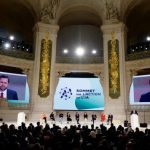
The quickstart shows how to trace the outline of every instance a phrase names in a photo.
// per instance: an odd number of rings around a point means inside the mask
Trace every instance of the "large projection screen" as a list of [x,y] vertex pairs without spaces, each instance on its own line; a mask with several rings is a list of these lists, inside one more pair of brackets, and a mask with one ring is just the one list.
[[[23,74],[17,74],[4,72],[0,72],[0,77],[1,75],[3,76],[7,76],[9,79],[8,89],[16,91],[17,95],[18,95],[18,99],[17,100],[15,99],[9,99],[6,95],[6,99],[8,103],[28,104],[29,102],[29,87],[27,81],[27,75]],[[7,92],[8,94],[8,91]]]
[[150,75],[141,75],[139,76],[133,76],[131,85],[130,89],[129,98],[129,104],[134,105],[150,105]]
[[101,85],[100,80],[99,78],[76,78],[60,77],[59,80],[58,85],[57,85],[54,97],[54,110],[104,110],[104,98],[103,89]]

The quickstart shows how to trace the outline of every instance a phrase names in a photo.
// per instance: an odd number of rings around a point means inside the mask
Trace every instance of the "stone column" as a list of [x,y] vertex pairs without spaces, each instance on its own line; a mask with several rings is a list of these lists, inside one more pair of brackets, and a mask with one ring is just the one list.
[[[55,74],[55,68],[56,50],[56,44],[57,32],[59,28],[59,26],[57,25],[52,25],[39,22],[39,23],[36,24],[34,29],[35,33],[35,58],[34,63],[33,78],[33,82],[31,100],[31,104],[32,104],[31,108],[33,112],[48,112],[52,111],[52,105],[54,92]],[[41,53],[42,42],[47,36],[47,41],[50,41],[51,45],[51,56],[49,61],[48,64],[50,64],[50,72],[49,93],[47,96],[43,96],[39,95],[39,87],[40,81],[39,83],[40,71],[41,56],[42,52]],[[47,66],[44,67],[47,68]],[[43,75],[45,75],[44,72]]]
[[[116,119],[120,120],[124,120],[127,118],[123,118],[126,114],[125,112],[128,100],[128,99],[126,96],[126,87],[125,68],[125,50],[126,28],[124,24],[119,22],[118,23],[116,22],[117,23],[103,25],[101,28],[103,32],[103,37],[104,43],[103,41],[104,55],[104,63],[105,69],[104,67],[105,72],[105,76],[104,74],[105,80],[105,85],[104,89],[105,93],[105,102],[106,113],[111,113],[118,114]],[[119,57],[118,62],[119,60],[119,69],[120,93],[118,97],[114,98],[111,97],[109,93],[110,92],[109,89],[110,84],[108,83],[110,82],[109,77],[109,71],[111,71],[109,67],[108,52],[109,48],[108,46],[110,42],[111,44],[112,38],[112,33],[114,33],[114,36],[117,41],[118,41],[119,45],[118,49]],[[113,61],[110,63],[114,63]]]

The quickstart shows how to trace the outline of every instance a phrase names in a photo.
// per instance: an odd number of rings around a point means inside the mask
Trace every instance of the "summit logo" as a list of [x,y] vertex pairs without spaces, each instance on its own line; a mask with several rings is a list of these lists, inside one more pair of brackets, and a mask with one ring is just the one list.
[[61,88],[60,92],[59,90],[59,95],[62,100],[69,100],[70,99],[72,95],[72,91],[71,88],[65,87],[66,88]]

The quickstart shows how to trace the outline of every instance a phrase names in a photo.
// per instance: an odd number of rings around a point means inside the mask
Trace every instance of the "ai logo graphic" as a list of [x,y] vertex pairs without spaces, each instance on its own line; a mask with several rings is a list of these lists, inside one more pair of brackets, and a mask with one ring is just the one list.
[[60,92],[59,93],[61,99],[64,100],[69,100],[71,98],[72,94],[71,88],[65,87],[66,88],[61,88]]

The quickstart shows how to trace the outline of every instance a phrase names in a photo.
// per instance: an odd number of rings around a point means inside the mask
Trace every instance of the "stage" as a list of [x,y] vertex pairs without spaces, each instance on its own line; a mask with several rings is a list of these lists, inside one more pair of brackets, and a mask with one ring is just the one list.
[[[91,128],[92,122],[91,120],[85,121],[83,120],[78,122],[80,123],[78,124],[77,123],[74,119],[73,121],[68,123],[66,120],[62,120],[62,122],[61,122],[58,120],[55,121],[55,122],[48,119],[47,121],[47,125],[48,123],[50,127],[53,127],[53,124],[55,124],[62,128],[66,127],[70,128],[71,125],[75,126],[74,125],[78,126],[80,124],[82,128],[82,126],[88,126],[88,128]],[[44,120],[39,120],[35,121],[25,121],[26,126],[27,128],[30,123],[32,123],[35,127],[37,124],[37,122],[41,122],[40,123],[43,127],[43,128],[45,127],[45,123]],[[101,122],[97,120],[94,123],[94,128],[98,127],[99,129],[101,124],[102,124],[107,127],[107,130],[110,126],[111,125],[106,122]],[[17,129],[19,125],[18,126],[17,121],[0,121],[0,125],[2,125],[3,122],[9,125],[14,124]],[[113,123],[116,128],[120,125],[123,126],[124,128],[128,128],[126,127],[124,127],[124,126],[124,122],[120,122],[116,120],[114,120]],[[143,131],[144,132],[146,128],[149,129],[150,129],[150,124],[147,124],[147,127],[139,127],[140,131]]]

